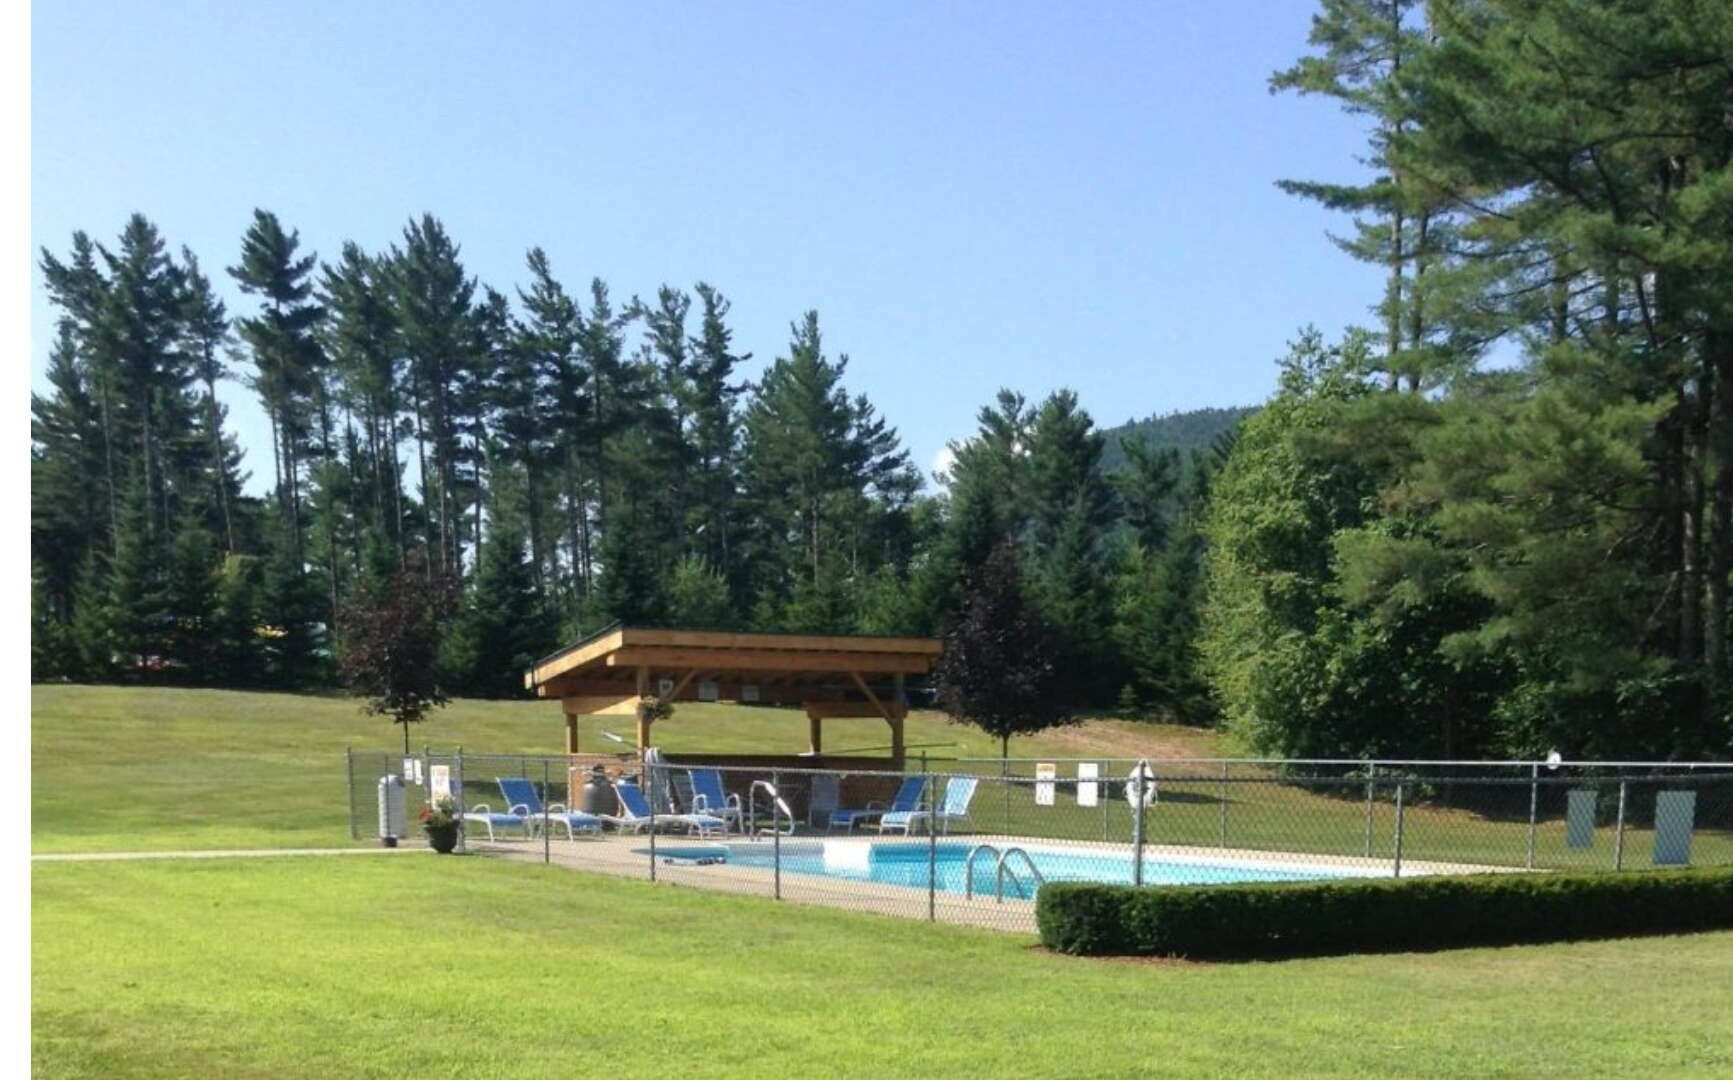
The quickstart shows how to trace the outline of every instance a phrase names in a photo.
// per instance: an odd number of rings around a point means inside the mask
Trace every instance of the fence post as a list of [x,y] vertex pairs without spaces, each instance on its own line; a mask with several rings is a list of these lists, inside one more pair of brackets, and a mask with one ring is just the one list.
[[457,835],[457,850],[461,853],[467,853],[466,840],[467,831],[464,815],[466,811],[467,799],[463,781],[463,748],[459,744],[454,755],[454,766],[456,793],[455,801],[459,825]]
[[1535,763],[1531,765],[1531,780],[1525,868],[1533,870],[1535,864],[1538,809],[1538,776],[1539,764]]
[[644,759],[641,752],[640,757],[650,818],[648,825],[649,841],[648,853],[649,863],[649,877],[652,882],[657,881],[656,825],[654,819],[656,815],[657,799],[656,770]]
[[1133,865],[1133,884],[1140,887],[1143,883],[1143,855],[1145,810],[1141,798],[1127,801],[1132,803],[1134,856]]
[[1220,846],[1225,849],[1228,845],[1228,792],[1229,764],[1224,761],[1222,765],[1222,779],[1219,798],[1219,822]]
[[351,836],[352,840],[359,840],[359,828],[357,816],[353,753],[352,747],[346,747],[345,751],[349,820]]
[[928,921],[936,921],[936,804],[933,779],[929,772],[925,750],[922,754],[922,769],[927,802],[927,828],[928,836],[927,867],[929,883],[928,892]]
[[1364,822],[1364,858],[1371,858],[1373,854],[1373,825],[1376,772],[1376,763],[1367,763],[1367,777]]
[[1404,784],[1398,780],[1395,795],[1395,815],[1396,819],[1393,864],[1393,877],[1399,878],[1401,873],[1404,842]]
[[550,810],[551,790],[549,786],[550,773],[548,760],[543,758],[544,776],[541,795],[543,814],[542,833],[543,831],[544,865],[551,862],[550,838],[551,834],[551,817]]
[[771,798],[774,877],[773,894],[775,899],[781,900],[780,830],[779,826],[780,798],[779,772],[773,770],[771,784]]
[[1626,816],[1627,794],[1628,781],[1622,779],[1620,783],[1618,800],[1614,850],[1614,871],[1622,870],[1622,862]]

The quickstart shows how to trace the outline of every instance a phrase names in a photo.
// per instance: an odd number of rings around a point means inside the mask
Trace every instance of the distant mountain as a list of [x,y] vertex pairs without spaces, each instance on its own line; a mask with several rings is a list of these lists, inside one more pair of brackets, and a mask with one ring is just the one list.
[[1207,449],[1218,436],[1257,410],[1255,406],[1242,407],[1212,407],[1154,415],[1142,420],[1133,420],[1116,427],[1102,429],[1107,443],[1103,457],[1104,471],[1113,472],[1123,467],[1124,455],[1120,446],[1122,437],[1129,436],[1134,440],[1141,439],[1156,447],[1173,447],[1188,455],[1192,449]]

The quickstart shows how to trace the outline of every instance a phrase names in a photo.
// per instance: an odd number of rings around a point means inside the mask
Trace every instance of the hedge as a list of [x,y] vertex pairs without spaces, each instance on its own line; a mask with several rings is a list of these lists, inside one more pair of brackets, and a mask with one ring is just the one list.
[[1519,873],[1212,886],[1135,887],[1059,881],[1040,888],[1035,909],[1041,940],[1049,948],[1076,955],[1150,955],[1201,958],[1248,958],[1414,950],[1733,929],[1733,867],[1612,873]]

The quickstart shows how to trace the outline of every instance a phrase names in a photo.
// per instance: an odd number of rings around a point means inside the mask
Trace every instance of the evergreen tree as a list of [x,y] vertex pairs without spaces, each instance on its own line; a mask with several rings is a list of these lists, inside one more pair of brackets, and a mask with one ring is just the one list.
[[441,665],[453,691],[470,696],[494,698],[523,696],[523,673],[556,647],[556,628],[537,597],[533,573],[524,553],[524,538],[512,524],[496,521],[484,544],[476,577],[440,648]]
[[311,453],[316,374],[320,366],[313,331],[323,316],[323,309],[312,300],[311,272],[317,258],[311,254],[299,258],[299,232],[286,231],[274,213],[255,209],[253,221],[244,236],[240,262],[228,270],[243,292],[258,296],[265,307],[257,316],[238,320],[240,335],[249,347],[256,372],[252,383],[264,403],[272,432],[274,467],[273,489],[298,575],[303,555],[303,469]]
[[706,563],[702,556],[689,554],[677,563],[668,582],[667,597],[669,622],[682,627],[724,629],[734,624],[733,607],[727,581]]

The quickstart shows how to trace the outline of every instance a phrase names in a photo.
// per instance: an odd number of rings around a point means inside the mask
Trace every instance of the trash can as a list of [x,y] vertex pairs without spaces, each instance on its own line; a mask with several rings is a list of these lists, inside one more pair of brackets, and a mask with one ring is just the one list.
[[387,775],[380,778],[377,785],[378,817],[379,836],[384,847],[394,848],[407,831],[405,791],[402,779],[395,775]]

